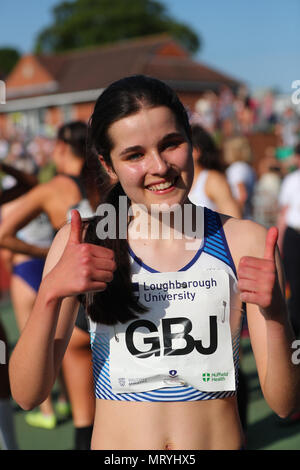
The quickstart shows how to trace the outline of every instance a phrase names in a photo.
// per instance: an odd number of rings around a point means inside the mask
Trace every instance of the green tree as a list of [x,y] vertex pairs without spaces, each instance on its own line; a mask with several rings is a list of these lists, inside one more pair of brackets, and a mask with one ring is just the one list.
[[0,74],[5,76],[8,75],[15,65],[19,59],[20,55],[19,51],[13,48],[9,47],[3,47],[5,48],[0,48]]
[[35,52],[40,53],[58,52],[113,42],[121,40],[161,33],[168,33],[177,39],[192,53],[196,52],[200,46],[200,40],[196,33],[188,26],[170,17],[164,5],[155,0],[70,0],[64,1],[53,8],[54,21],[51,25],[40,32],[36,39]]

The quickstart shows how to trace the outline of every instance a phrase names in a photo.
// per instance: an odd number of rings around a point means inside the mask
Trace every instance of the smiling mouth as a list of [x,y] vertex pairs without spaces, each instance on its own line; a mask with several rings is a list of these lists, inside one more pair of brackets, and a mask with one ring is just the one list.
[[151,185],[148,185],[147,188],[148,189],[151,191],[162,191],[168,189],[169,189],[174,186],[177,180],[177,177],[173,179],[173,180]]

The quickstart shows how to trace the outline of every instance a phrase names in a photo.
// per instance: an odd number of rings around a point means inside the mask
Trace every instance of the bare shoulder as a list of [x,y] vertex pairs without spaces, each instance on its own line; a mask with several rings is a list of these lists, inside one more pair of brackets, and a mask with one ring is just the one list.
[[[229,188],[229,185],[227,180],[224,174],[218,171],[214,170],[209,170],[206,185],[206,189],[208,193],[213,194],[217,197],[217,195],[221,194]],[[222,192],[220,194],[220,187]]]
[[207,182],[208,180],[209,184],[222,183],[228,183],[224,174],[216,170],[212,170],[214,169],[208,171],[208,175]]
[[267,229],[254,221],[229,217],[225,215],[221,215],[221,220],[230,250],[235,262],[239,262],[241,257],[246,256],[262,257],[264,255],[265,241],[266,241]]
[[225,175],[219,171],[218,171],[214,169],[210,169],[209,171],[208,169],[208,173],[209,177],[214,178],[216,178],[222,180],[225,178]]
[[72,181],[70,178],[62,174],[60,175],[61,174],[57,175],[48,182],[44,184],[51,188],[54,188],[65,187],[65,185],[68,185],[73,186]]

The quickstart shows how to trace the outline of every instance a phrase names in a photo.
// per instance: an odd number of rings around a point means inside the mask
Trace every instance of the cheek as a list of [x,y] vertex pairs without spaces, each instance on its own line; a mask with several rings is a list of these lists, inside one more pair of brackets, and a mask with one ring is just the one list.
[[117,173],[119,177],[120,182],[125,189],[125,187],[132,188],[138,185],[143,181],[144,175],[144,171],[142,167],[143,166],[135,166],[129,167],[130,166],[127,167],[119,168],[119,172],[118,170]]
[[177,154],[173,156],[175,157],[174,164],[178,168],[185,172],[188,172],[193,171],[194,164],[193,160],[192,151],[191,149],[183,149],[177,153]]

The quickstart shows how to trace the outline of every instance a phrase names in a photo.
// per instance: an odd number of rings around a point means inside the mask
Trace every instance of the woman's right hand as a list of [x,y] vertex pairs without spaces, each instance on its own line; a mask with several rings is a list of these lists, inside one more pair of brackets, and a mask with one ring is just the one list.
[[57,263],[44,279],[47,283],[53,298],[60,299],[67,297],[89,292],[102,291],[106,288],[108,283],[113,280],[113,274],[116,269],[116,264],[114,260],[114,252],[107,248],[88,243],[82,243],[82,223],[80,215],[77,210],[73,210],[71,220],[69,237],[61,257]]

